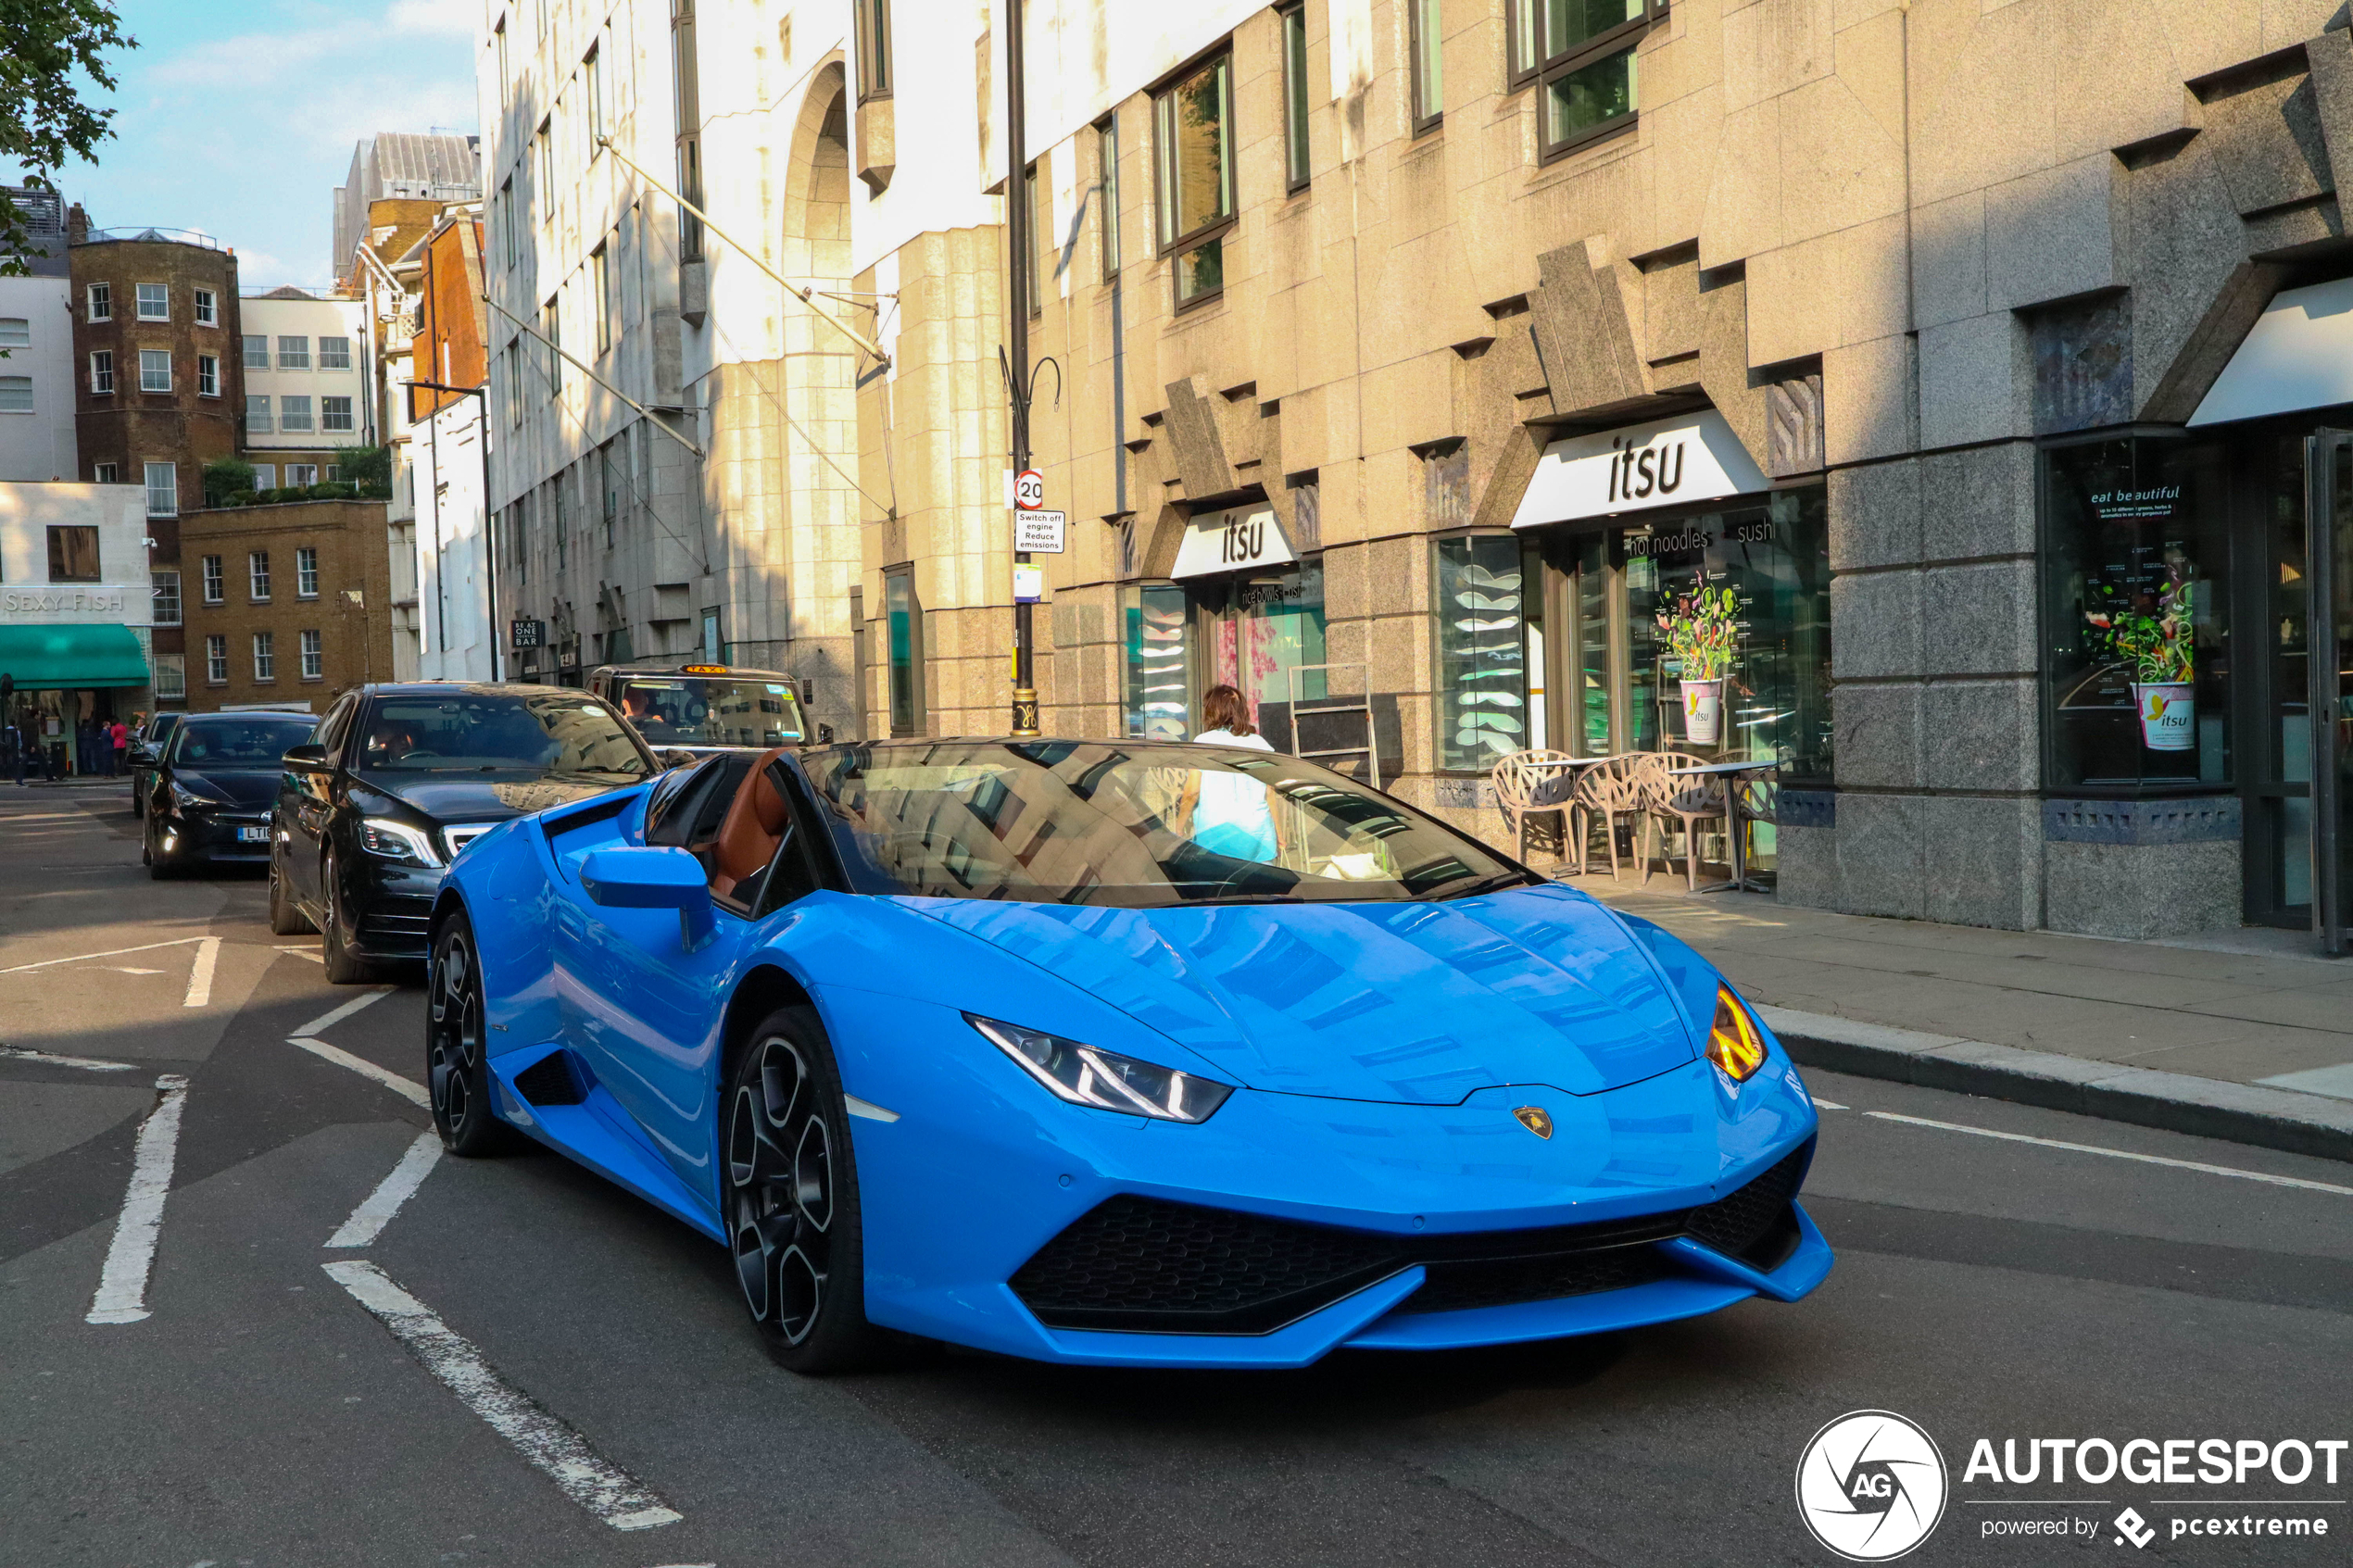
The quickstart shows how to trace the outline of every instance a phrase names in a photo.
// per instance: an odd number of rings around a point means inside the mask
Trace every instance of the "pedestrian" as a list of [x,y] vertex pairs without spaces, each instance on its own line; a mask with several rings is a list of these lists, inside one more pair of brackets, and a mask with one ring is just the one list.
[[131,730],[120,718],[112,722],[109,731],[111,751],[108,760],[108,777],[120,777],[123,773]]
[[[1281,852],[1267,786],[1246,773],[1204,770],[1194,772],[1185,790],[1179,811],[1186,834],[1204,848],[1231,858],[1263,863],[1273,863]],[[1245,696],[1233,685],[1218,684],[1202,695],[1202,715],[1208,727],[1194,737],[1197,743],[1267,752],[1274,748],[1255,729]]]
[[16,784],[20,788],[25,783],[26,759],[22,724],[12,716],[6,724],[4,732],[9,763],[12,767]]

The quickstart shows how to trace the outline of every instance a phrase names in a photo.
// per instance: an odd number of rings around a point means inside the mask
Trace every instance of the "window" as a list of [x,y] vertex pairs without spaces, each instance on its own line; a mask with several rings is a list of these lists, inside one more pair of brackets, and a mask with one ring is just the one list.
[[522,362],[522,341],[519,336],[506,346],[505,355],[507,391],[511,424],[519,427],[522,422],[524,404],[523,395],[523,375]]
[[887,97],[893,93],[889,0],[853,0],[858,100],[862,104],[873,98]]
[[175,570],[158,570],[151,572],[154,624],[159,626],[177,626],[182,623],[181,573]]
[[194,320],[197,325],[218,326],[217,295],[213,290],[199,288],[194,291]]
[[552,214],[556,191],[553,149],[553,121],[552,117],[541,122],[534,141],[535,198],[541,208],[542,222],[546,221]]
[[351,433],[355,429],[352,396],[345,395],[327,395],[321,398],[321,431]]
[[602,95],[602,77],[599,47],[592,45],[582,61],[581,76],[590,147],[588,157],[592,163],[599,148],[596,145],[605,133],[605,118]]
[[1513,88],[1540,84],[1539,118],[1542,156],[1549,158],[1630,126],[1638,105],[1635,49],[1654,18],[1665,10],[1664,0],[1510,0],[1507,40],[1509,82]]
[[274,681],[274,632],[261,631],[252,633],[253,674],[257,682]]
[[220,393],[218,357],[201,354],[197,357],[198,373],[198,391],[200,395],[218,397]]
[[510,82],[508,64],[508,46],[506,20],[502,16],[494,31],[494,40],[500,104],[502,110],[508,106],[510,100]]
[[549,484],[548,491],[551,503],[550,512],[556,549],[556,564],[560,571],[566,568],[568,560],[569,524],[565,501],[566,477],[560,473]]
[[172,387],[170,354],[166,350],[139,350],[140,369],[140,390],[144,393],[170,393]]
[[[672,31],[678,189],[686,201],[699,207],[703,199],[700,186],[698,78],[693,0],[672,0]],[[681,207],[679,256],[682,262],[703,258],[701,222]]]
[[894,736],[923,734],[925,723],[921,611],[912,576],[912,568],[885,573],[885,598],[890,732]]
[[1307,78],[1306,28],[1303,3],[1280,12],[1287,187],[1294,194],[1310,183],[1308,125],[1310,93]]
[[247,434],[268,434],[273,433],[272,408],[271,398],[268,395],[249,395],[245,397]]
[[112,462],[101,462],[94,465],[93,475],[93,483],[119,483],[120,465]]
[[265,335],[245,335],[241,338],[244,369],[268,370],[271,366],[269,338]]
[[227,639],[225,634],[214,633],[206,637],[207,679],[208,684],[216,685],[225,684],[228,678]]
[[289,463],[285,467],[285,487],[290,488],[308,488],[319,483],[319,471],[317,464]]
[[221,605],[225,599],[225,578],[223,558],[216,554],[203,556],[201,564],[203,602],[208,605]]
[[0,317],[0,349],[31,347],[30,324],[28,319],[19,318]]
[[1106,282],[1117,275],[1120,267],[1119,147],[1116,115],[1105,119],[1097,128],[1098,175],[1097,196],[1099,204],[1101,244],[1101,275]]
[[155,693],[160,700],[184,700],[186,693],[185,659],[182,653],[157,653],[152,656]]
[[93,351],[89,357],[90,391],[94,395],[112,395],[115,390],[114,357],[112,351]]
[[255,488],[257,492],[275,488],[277,484],[277,471],[275,464],[255,464]]
[[592,253],[589,259],[596,321],[595,345],[598,356],[601,357],[610,350],[611,344],[610,278],[607,245],[600,244]]
[[296,551],[297,579],[297,596],[302,598],[316,598],[319,594],[318,552],[316,546],[299,546]]
[[510,176],[501,186],[497,210],[499,214],[504,267],[511,270],[517,263],[516,222],[514,208],[513,182]]
[[1126,734],[1136,737],[1180,741],[1190,738],[1188,648],[1190,620],[1188,590],[1180,585],[1153,585],[1126,589],[1122,607],[1126,646]]
[[300,669],[301,678],[308,681],[321,680],[323,676],[323,659],[322,633],[318,630],[304,630],[299,633]]
[[49,583],[94,583],[101,581],[98,528],[94,525],[64,525],[46,528]]
[[1160,250],[1174,257],[1176,304],[1182,307],[1215,295],[1222,290],[1222,237],[1233,216],[1233,157],[1230,107],[1231,56],[1222,54],[1157,96],[1154,103]]
[[342,337],[322,337],[318,340],[318,368],[322,370],[349,370],[352,367],[349,339]]
[[543,307],[541,333],[547,346],[547,378],[551,394],[560,395],[562,389],[561,326],[560,314],[561,294],[550,296]]
[[137,319],[141,320],[169,320],[168,287],[163,284],[140,283],[135,285]]
[[104,322],[112,320],[110,283],[105,282],[92,282],[86,288],[87,320],[92,322]]
[[323,473],[324,480],[328,483],[336,483],[340,477],[339,465],[330,464],[325,466]]
[[308,370],[311,368],[309,339],[306,336],[280,335],[277,340],[278,369],[282,370]]
[[1026,270],[1027,312],[1034,317],[1042,310],[1043,272],[1046,269],[1039,254],[1040,240],[1047,226],[1039,211],[1039,169],[1033,162],[1025,171],[1023,188],[1025,221],[1023,242],[1029,251],[1030,264]]
[[[1416,136],[1437,128],[1443,117],[1441,0],[1408,0],[1410,56],[1413,96],[1413,129]],[[1552,0],[1550,10],[1575,9],[1579,0]]]
[[271,583],[269,553],[265,550],[250,552],[248,557],[249,596],[253,602],[268,602],[271,596]]
[[178,515],[176,466],[169,462],[148,462],[144,465],[145,485],[147,494],[147,515],[151,517],[170,517]]
[[32,378],[26,376],[0,375],[0,413],[18,413],[30,414],[35,412]]
[[619,511],[618,485],[620,473],[611,443],[608,443],[598,451],[598,467],[602,505],[602,520],[605,549],[610,550],[615,546],[617,516]]
[[286,433],[308,433],[313,431],[312,400],[309,395],[290,395],[280,396],[280,431]]

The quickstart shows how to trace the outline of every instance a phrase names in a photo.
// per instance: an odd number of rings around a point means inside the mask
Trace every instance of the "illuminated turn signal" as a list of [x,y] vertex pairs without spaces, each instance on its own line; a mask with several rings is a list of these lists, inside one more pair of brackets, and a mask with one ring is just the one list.
[[1718,986],[1715,1014],[1706,1047],[1707,1058],[1734,1083],[1743,1082],[1754,1075],[1765,1062],[1765,1050],[1755,1027],[1744,1007],[1728,987]]

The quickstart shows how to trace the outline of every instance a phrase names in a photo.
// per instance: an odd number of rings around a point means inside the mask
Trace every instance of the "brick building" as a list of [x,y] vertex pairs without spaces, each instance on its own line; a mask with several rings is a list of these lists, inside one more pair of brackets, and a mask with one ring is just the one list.
[[385,608],[391,586],[383,501],[311,501],[190,512],[181,519],[189,711],[209,711],[242,703],[308,703],[320,713],[337,694],[363,682],[392,678],[392,637]]

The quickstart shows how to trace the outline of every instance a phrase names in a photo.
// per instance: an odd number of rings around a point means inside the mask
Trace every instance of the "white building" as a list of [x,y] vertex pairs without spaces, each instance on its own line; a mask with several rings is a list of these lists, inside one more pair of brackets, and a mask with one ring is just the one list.
[[287,286],[240,300],[246,433],[241,455],[257,467],[257,490],[313,484],[338,478],[338,451],[375,445],[376,414],[371,395],[365,345],[364,300],[317,296]]
[[418,678],[484,682],[493,677],[493,624],[489,596],[491,563],[484,524],[483,399],[470,396],[454,401],[412,428],[409,466],[416,491],[415,546],[418,595]]
[[152,709],[157,696],[179,696],[166,682],[160,692],[152,652],[152,627],[180,621],[178,603],[160,603],[147,565],[145,494],[139,485],[62,483],[0,483],[0,672],[13,679],[16,707],[69,763],[75,724],[85,719],[123,717]]
[[13,189],[9,193],[22,213],[31,247],[22,258],[31,275],[0,278],[0,482],[62,482],[79,477],[75,416],[71,298],[66,212],[61,196],[48,190]]

